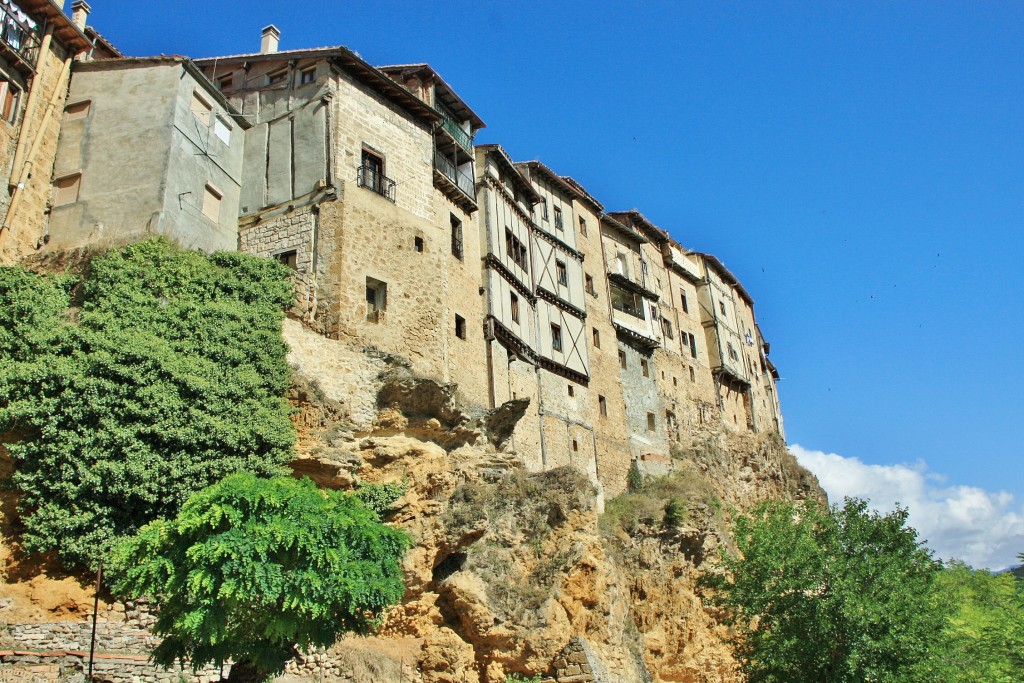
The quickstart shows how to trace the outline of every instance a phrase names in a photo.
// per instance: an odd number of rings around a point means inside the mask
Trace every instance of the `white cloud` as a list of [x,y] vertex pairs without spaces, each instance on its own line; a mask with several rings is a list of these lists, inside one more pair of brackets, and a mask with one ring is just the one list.
[[804,448],[795,444],[789,448],[799,461],[816,475],[833,503],[842,501],[845,496],[869,499],[871,507],[883,513],[891,512],[897,503],[909,510],[909,524],[917,530],[920,538],[942,559],[958,558],[977,568],[1003,569],[1021,563],[1016,555],[1024,551],[1024,506],[1016,505],[1012,494],[1005,491],[992,492],[976,487],[946,485],[946,477],[929,471],[924,460],[912,464],[868,465],[856,458]]

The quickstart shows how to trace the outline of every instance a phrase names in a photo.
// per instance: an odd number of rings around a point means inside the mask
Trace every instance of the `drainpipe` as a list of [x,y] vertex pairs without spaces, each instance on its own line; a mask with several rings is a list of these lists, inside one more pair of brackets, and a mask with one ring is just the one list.
[[[27,125],[30,120],[42,87],[40,74],[45,58],[48,53],[52,40],[52,25],[47,25],[35,64],[35,73],[30,87],[18,140],[14,159],[12,163],[12,179],[14,170],[20,167],[24,157],[25,148],[29,134],[29,126]],[[13,181],[12,185],[17,185]]]
[[2,248],[5,237],[10,232],[13,219],[24,195],[25,186],[31,175],[34,161],[43,140],[44,134],[59,100],[62,94],[66,94],[67,82],[73,59],[73,55],[69,54],[66,58],[56,86],[47,105],[47,109],[40,124],[14,188],[10,205],[2,225],[0,225],[0,248]]
[[[546,452],[544,430],[544,414],[542,396],[542,390],[541,367],[539,361],[535,365],[535,371],[537,382],[538,415],[540,431],[539,436],[539,442],[542,460],[542,467],[546,470],[548,466]],[[535,282],[536,274],[533,258],[533,228],[532,221],[527,223],[529,244],[530,267],[531,283],[535,292],[537,286]],[[539,308],[535,303],[534,308],[535,338],[535,343],[539,348],[540,342]]]
[[[486,185],[486,181],[482,180],[479,183],[479,190],[483,191],[484,199],[483,211],[484,215],[484,226],[488,254],[493,254],[493,244],[491,232],[491,213],[489,197],[492,192]],[[493,361],[493,339],[488,339],[485,334],[488,381],[488,389],[489,405],[492,410],[496,407]],[[487,308],[487,317],[491,318],[491,310],[493,303],[487,266],[482,258],[483,283]],[[486,163],[484,163],[484,173],[486,173]]]

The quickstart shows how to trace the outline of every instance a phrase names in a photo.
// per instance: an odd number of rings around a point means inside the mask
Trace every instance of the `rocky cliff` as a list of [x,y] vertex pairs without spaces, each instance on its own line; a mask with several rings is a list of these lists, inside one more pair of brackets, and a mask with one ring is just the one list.
[[528,405],[506,405],[491,413],[469,414],[460,409],[457,388],[411,377],[400,359],[361,351],[318,336],[289,320],[285,328],[296,378],[293,394],[300,434],[295,470],[331,487],[349,487],[358,481],[407,481],[408,488],[390,521],[410,531],[416,543],[405,562],[408,590],[404,603],[392,612],[378,642],[403,643],[402,654],[419,680],[432,682],[501,681],[507,674],[540,675],[559,681],[733,681],[739,678],[714,612],[704,606],[697,581],[704,563],[728,543],[728,519],[736,512],[766,498],[825,498],[814,477],[796,463],[777,436],[732,434],[713,430],[692,435],[688,447],[676,449],[672,474],[607,502],[603,516],[595,511],[595,492],[584,476],[568,468],[530,474],[519,467],[517,455],[495,448]]
[[[406,481],[407,489],[389,520],[412,534],[415,544],[404,561],[408,592],[377,638],[345,639],[329,652],[315,653],[294,665],[282,680],[424,681],[433,682],[501,681],[510,674],[576,682],[738,681],[739,677],[714,611],[705,606],[697,580],[705,566],[729,542],[729,518],[763,498],[825,498],[815,479],[794,460],[778,437],[738,435],[712,429],[690,435],[688,444],[675,448],[671,474],[606,502],[604,514],[598,514],[596,493],[586,477],[568,467],[534,474],[521,469],[519,455],[500,448],[529,403],[513,401],[491,412],[467,412],[460,403],[458,389],[413,376],[401,358],[327,339],[289,319],[284,328],[295,376],[291,395],[299,437],[294,471],[331,488],[349,488],[360,482]],[[41,622],[84,618],[92,609],[83,582],[17,559],[17,553],[0,546],[6,584],[0,587],[0,622]],[[104,604],[108,620],[116,622],[124,607]],[[6,498],[3,510],[10,524],[13,502]]]

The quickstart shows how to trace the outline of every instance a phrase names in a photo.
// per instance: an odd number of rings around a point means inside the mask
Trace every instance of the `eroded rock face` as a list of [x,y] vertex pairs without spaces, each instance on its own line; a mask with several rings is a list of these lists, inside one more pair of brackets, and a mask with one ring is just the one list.
[[[407,589],[403,603],[392,610],[376,643],[399,642],[414,655],[419,679],[426,682],[502,681],[508,674],[544,674],[551,680],[586,680],[643,683],[670,681],[730,683],[741,679],[714,610],[705,606],[698,583],[705,562],[729,542],[724,509],[747,507],[767,498],[796,497],[824,499],[819,486],[776,439],[711,431],[693,435],[688,447],[677,449],[672,469],[685,480],[689,498],[684,522],[667,530],[658,516],[631,524],[629,531],[602,523],[594,508],[595,492],[583,474],[567,468],[531,474],[522,469],[517,454],[501,452],[511,431],[528,408],[528,400],[513,401],[488,412],[474,413],[460,406],[456,387],[410,376],[401,365],[378,359],[373,380],[361,386],[334,376],[307,382],[321,391],[296,392],[302,428],[294,470],[332,488],[350,488],[361,482],[408,481],[409,487],[388,521],[407,530],[415,541],[404,561]],[[345,360],[342,347],[332,347],[335,366],[355,377],[368,378],[364,360]],[[318,355],[315,370],[323,373],[325,365]]]

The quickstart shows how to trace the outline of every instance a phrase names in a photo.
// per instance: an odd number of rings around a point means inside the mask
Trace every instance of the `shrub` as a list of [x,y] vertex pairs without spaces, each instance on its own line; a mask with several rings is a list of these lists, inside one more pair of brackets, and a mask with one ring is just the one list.
[[[153,518],[174,516],[190,494],[239,470],[269,476],[283,472],[282,465],[291,458],[294,433],[285,394],[290,376],[279,326],[293,295],[287,269],[274,261],[238,254],[202,254],[180,250],[164,240],[150,240],[98,256],[80,281],[64,276],[38,276],[13,268],[0,268],[0,300],[19,302],[0,311],[0,431],[14,431],[22,438],[8,447],[17,467],[12,481],[20,493],[19,509],[25,526],[24,545],[29,552],[56,550],[67,564],[97,564],[117,537],[131,533]],[[72,286],[82,299],[77,324],[69,316]]]

